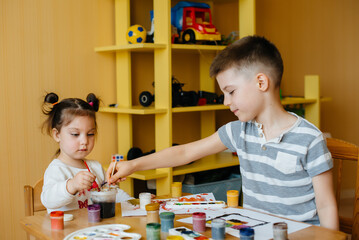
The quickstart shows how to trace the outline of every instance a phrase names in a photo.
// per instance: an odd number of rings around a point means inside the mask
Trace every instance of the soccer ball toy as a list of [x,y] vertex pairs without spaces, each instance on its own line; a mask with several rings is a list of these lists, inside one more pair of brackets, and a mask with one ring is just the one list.
[[129,44],[132,44],[141,43],[145,42],[146,38],[146,31],[144,27],[140,25],[133,25],[129,27],[127,31],[126,38]]

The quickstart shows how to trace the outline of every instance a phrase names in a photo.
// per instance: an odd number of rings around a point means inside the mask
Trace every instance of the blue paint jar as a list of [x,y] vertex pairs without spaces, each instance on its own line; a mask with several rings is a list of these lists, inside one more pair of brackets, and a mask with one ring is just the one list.
[[149,240],[160,240],[161,238],[160,232],[161,224],[157,223],[148,223],[146,226],[146,238]]
[[254,240],[254,229],[249,227],[248,228],[244,228],[240,229],[240,240]]
[[212,239],[217,240],[221,240],[225,239],[225,227],[226,223],[225,220],[221,219],[215,219],[211,221],[212,233]]
[[168,233],[170,229],[174,227],[174,220],[175,214],[172,212],[162,212],[161,214],[160,212],[161,227],[161,231],[164,232]]

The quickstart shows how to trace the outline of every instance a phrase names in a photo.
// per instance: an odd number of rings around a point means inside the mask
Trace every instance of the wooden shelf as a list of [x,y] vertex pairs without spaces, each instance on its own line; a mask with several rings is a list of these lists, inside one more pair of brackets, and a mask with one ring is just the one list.
[[194,112],[203,111],[220,110],[225,110],[230,108],[221,104],[216,104],[214,105],[208,105],[200,106],[182,107],[178,107],[172,108],[172,112],[174,113],[187,112]]
[[[281,100],[282,105],[302,104],[307,104],[316,103],[317,99],[307,99],[299,97],[286,97]],[[329,97],[324,97],[319,100],[322,102],[326,102],[331,101],[331,98]]]
[[[187,174],[190,173],[203,171],[239,165],[238,157],[234,156],[231,152],[222,152],[196,161],[192,163],[186,165],[173,168],[172,176]],[[156,179],[167,177],[168,173],[161,169],[156,169],[158,170],[153,170],[139,171],[127,177],[132,178],[143,180],[147,180]]]
[[200,160],[198,160],[190,164],[173,168],[173,175],[181,175],[190,173],[203,171],[233,166],[239,165],[239,161],[237,156],[235,156],[230,152],[225,151],[227,152],[223,152],[213,155],[209,156]]
[[223,50],[226,46],[218,45],[206,45],[188,44],[172,44],[172,50],[178,51],[182,50],[198,52],[199,51],[219,51]]
[[153,107],[134,106],[130,108],[112,107],[102,107],[98,110],[101,112],[108,113],[114,113],[133,114],[143,115],[154,114],[167,113],[167,109],[157,109]]
[[126,51],[147,52],[150,52],[155,50],[156,49],[164,49],[166,48],[166,44],[162,44],[146,43],[141,43],[139,44],[132,44],[120,45],[116,45],[100,47],[95,48],[95,51],[98,52],[107,52]]
[[168,177],[168,173],[159,169],[155,169],[157,170],[153,170],[139,171],[134,173],[129,176],[128,177],[128,178],[132,178],[142,180],[148,180],[157,179],[161,178]]

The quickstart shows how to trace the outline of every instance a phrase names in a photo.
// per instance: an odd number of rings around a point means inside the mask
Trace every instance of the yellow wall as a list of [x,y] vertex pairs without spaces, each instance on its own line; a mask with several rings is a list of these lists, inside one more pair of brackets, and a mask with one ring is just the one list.
[[[32,184],[41,177],[57,147],[50,138],[40,133],[40,126],[44,118],[41,113],[42,99],[46,91],[56,91],[61,98],[70,97],[84,98],[89,92],[94,92],[100,96],[106,105],[115,101],[115,90],[113,86],[115,75],[114,54],[96,54],[93,47],[114,44],[114,31],[113,0],[0,0],[0,125],[2,129],[0,136],[0,181],[2,185],[0,199],[0,239],[23,239],[25,235],[18,223],[24,212],[23,203],[23,185]],[[303,95],[303,75],[308,74],[319,74],[321,78],[321,91],[323,96],[331,96],[333,101],[322,104],[322,130],[329,132],[335,137],[342,138],[359,144],[358,130],[359,114],[359,99],[356,93],[359,83],[356,78],[359,74],[359,68],[355,66],[359,61],[359,34],[357,30],[359,2],[355,0],[310,0],[297,1],[291,0],[281,0],[267,1],[257,0],[257,33],[266,36],[276,44],[282,53],[285,64],[283,88],[284,94]],[[90,157],[96,159],[105,164],[116,151],[115,118],[110,114],[98,114],[99,134],[95,148]],[[154,122],[152,116],[134,117],[134,144],[149,152],[154,147]],[[186,82],[185,90],[196,90],[198,75],[195,56],[176,54],[173,59],[173,64],[178,65],[184,61],[186,72],[175,66],[172,73],[180,80]],[[153,54],[143,54],[133,57],[135,74],[135,79],[141,79],[134,87],[135,94],[148,89],[152,92],[153,71],[150,67],[143,65],[153,62]],[[199,138],[198,125],[194,124],[185,131],[180,129],[181,122],[198,121],[199,115],[186,113],[174,115],[174,142],[181,143]],[[235,4],[225,1],[214,13],[215,23],[223,33],[228,34],[231,30],[220,17],[226,12],[226,21],[237,20]],[[219,111],[217,125],[221,125],[233,116],[223,111]],[[132,18],[149,28],[146,22],[147,15],[139,14]],[[150,5],[146,2],[145,13]]]

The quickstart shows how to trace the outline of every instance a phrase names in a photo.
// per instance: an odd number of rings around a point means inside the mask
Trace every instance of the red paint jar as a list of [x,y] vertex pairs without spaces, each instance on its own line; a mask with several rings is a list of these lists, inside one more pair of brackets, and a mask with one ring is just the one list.
[[62,211],[54,211],[50,213],[51,225],[51,229],[57,230],[61,230],[64,229],[64,212]]
[[197,232],[205,232],[206,228],[206,214],[203,212],[194,212],[192,216],[193,224],[193,230]]

